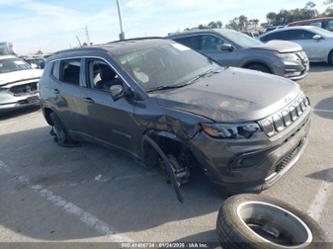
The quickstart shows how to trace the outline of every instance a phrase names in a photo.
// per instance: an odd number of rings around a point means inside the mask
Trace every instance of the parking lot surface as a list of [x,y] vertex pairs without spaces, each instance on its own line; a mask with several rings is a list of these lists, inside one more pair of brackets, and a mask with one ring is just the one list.
[[[45,122],[40,110],[32,109],[7,114],[0,118],[0,242],[51,241],[96,241],[100,242],[149,241],[157,242],[168,241],[217,241],[215,230],[217,211],[223,203],[224,198],[209,182],[204,176],[198,174],[193,177],[191,183],[181,188],[185,199],[183,204],[178,202],[172,188],[167,184],[159,171],[149,171],[123,155],[92,144],[85,144],[76,148],[62,148],[56,145],[49,134],[50,128]],[[313,65],[308,78],[298,82],[311,100],[313,109],[312,120],[309,142],[304,154],[292,170],[271,188],[260,194],[271,196],[286,201],[315,218],[327,233],[329,238],[333,243],[333,197],[333,152],[333,68],[325,65]]]

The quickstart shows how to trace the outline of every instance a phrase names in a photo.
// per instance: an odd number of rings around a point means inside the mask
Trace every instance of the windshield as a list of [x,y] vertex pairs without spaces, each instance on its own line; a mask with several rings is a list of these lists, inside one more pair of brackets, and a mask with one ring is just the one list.
[[220,68],[220,66],[204,56],[180,44],[171,42],[169,43],[157,44],[146,48],[138,49],[132,52],[115,55],[115,58],[125,71],[131,76],[134,81],[142,87],[146,92],[160,87],[172,87],[187,83],[199,75],[214,69]]
[[249,37],[249,36],[239,32],[229,31],[224,32],[224,31],[219,32],[226,38],[230,40],[232,42],[236,44],[241,47],[246,48],[261,45],[262,43],[262,42],[256,39]]
[[5,59],[0,59],[0,73],[6,73],[15,71],[31,69],[31,66],[20,58],[9,58]]

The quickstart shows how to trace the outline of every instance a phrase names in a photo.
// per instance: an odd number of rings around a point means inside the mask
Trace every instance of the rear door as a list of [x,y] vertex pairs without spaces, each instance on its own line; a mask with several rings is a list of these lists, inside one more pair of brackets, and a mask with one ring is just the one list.
[[52,80],[51,89],[50,89],[54,96],[53,103],[58,115],[68,130],[85,132],[84,127],[81,122],[82,118],[82,114],[80,110],[80,106],[82,101],[81,97],[82,81],[81,72],[82,64],[81,66],[82,61],[80,57],[75,59],[64,59],[55,61],[54,64],[51,75]]

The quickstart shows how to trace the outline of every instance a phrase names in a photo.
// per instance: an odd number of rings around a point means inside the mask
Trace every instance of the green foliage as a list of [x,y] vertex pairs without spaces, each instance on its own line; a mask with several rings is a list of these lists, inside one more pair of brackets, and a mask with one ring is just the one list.
[[210,22],[206,25],[201,24],[196,27],[188,28],[187,28],[183,31],[187,31],[199,29],[209,29],[222,28],[223,26],[222,22],[218,20],[219,21],[212,21]]
[[[314,2],[310,1],[302,8],[298,8],[289,10],[283,9],[278,12],[270,12],[266,14],[267,23],[262,23],[261,26],[263,27],[270,26],[274,26],[285,25],[291,22],[319,17],[324,17],[333,16],[333,0],[326,0],[325,4],[329,5],[323,13],[319,13]],[[259,19],[248,19],[248,17],[242,15],[229,21],[229,23],[225,25],[226,28],[233,29],[238,31],[242,31],[255,30],[259,27]],[[222,21],[210,21],[207,25],[201,24],[196,27],[190,28],[186,28],[185,31],[200,29],[222,28]]]
[[290,10],[287,10],[283,9],[278,12],[279,13],[271,12],[266,15],[267,20],[270,25],[276,26],[281,25],[285,25],[291,22],[297,21],[301,20],[314,18],[319,16],[319,12],[315,9],[316,5],[314,2],[310,1],[308,2],[307,2],[304,8],[298,8]]

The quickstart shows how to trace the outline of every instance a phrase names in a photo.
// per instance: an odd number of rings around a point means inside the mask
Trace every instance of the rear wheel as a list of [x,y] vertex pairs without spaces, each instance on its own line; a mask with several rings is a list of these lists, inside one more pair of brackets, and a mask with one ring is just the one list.
[[250,64],[246,66],[245,67],[245,68],[253,70],[260,71],[266,73],[271,73],[271,72],[268,67],[262,64],[256,63],[252,63],[254,64]]

